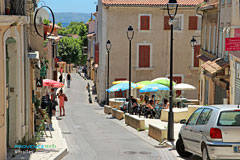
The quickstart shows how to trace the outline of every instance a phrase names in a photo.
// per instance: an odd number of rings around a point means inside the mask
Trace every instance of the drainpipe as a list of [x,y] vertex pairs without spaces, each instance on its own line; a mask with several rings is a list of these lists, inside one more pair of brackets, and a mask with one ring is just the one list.
[[[221,9],[222,5],[221,7],[221,1],[219,1],[218,9],[218,13],[217,28],[217,44],[216,53],[216,57],[218,57],[219,51],[219,41],[220,43],[219,38],[220,31],[221,17]],[[220,54],[222,54],[221,52]]]

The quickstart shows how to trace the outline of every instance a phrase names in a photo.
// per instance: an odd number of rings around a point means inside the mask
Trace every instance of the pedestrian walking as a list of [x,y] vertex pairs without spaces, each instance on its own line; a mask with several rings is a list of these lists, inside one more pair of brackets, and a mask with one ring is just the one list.
[[[64,105],[64,101],[68,101],[67,96],[64,94],[62,89],[61,89],[58,94],[59,102],[59,103],[60,116],[65,116],[65,110]],[[63,110],[63,115],[62,113]]]
[[71,76],[69,72],[67,75],[67,88],[70,88],[70,83],[72,79],[71,80]]
[[60,72],[62,75],[63,71],[63,67],[61,67]]
[[59,82],[63,83],[61,82],[63,82],[63,75],[61,73],[59,77]]

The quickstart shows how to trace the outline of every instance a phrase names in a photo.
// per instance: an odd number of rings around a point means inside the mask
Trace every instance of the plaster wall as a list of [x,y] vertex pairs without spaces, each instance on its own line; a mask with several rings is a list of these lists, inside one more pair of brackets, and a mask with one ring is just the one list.
[[[144,80],[151,80],[158,77],[165,77],[169,75],[169,58],[170,30],[164,30],[164,16],[168,16],[167,11],[159,8],[149,7],[102,7],[99,11],[99,18],[100,16],[99,25],[102,30],[99,30],[100,55],[100,60],[99,65],[100,69],[99,80],[99,94],[104,95],[106,83],[105,79],[107,66],[106,62],[107,58],[106,54],[105,45],[107,39],[111,40],[112,46],[110,53],[110,84],[117,78],[124,78],[128,79],[129,71],[128,73],[129,61],[129,43],[126,32],[129,25],[132,25],[135,31],[134,37],[132,43],[132,81],[136,82]],[[179,15],[183,15],[184,22],[183,31],[174,31],[174,68],[173,72],[175,76],[182,76],[182,82],[189,83],[195,86],[197,90],[193,91],[188,91],[184,93],[185,97],[192,98],[198,98],[198,87],[199,76],[198,69],[194,69],[192,66],[192,49],[190,45],[190,41],[193,35],[200,35],[201,31],[196,31],[188,30],[188,25],[189,16],[194,16],[196,14],[195,8],[179,8],[178,13]],[[152,67],[148,68],[138,68],[138,44],[150,44],[152,47],[152,58],[151,56]],[[138,31],[139,19],[139,14],[151,14],[151,31]],[[100,96],[102,100],[105,98]]]

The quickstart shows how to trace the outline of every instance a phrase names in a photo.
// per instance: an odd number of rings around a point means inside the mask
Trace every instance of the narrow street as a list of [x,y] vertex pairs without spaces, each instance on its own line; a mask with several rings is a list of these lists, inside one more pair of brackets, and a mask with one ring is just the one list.
[[68,97],[68,101],[65,106],[66,116],[59,120],[59,125],[62,131],[63,135],[66,139],[69,151],[68,155],[65,156],[64,160],[94,160],[92,159],[101,160],[110,160],[115,159],[123,160],[127,159],[132,160],[155,160],[159,159],[166,160],[174,160],[178,159],[170,152],[166,153],[163,151],[166,149],[155,148],[137,136],[121,126],[115,123],[111,119],[107,119],[103,114],[98,113],[103,110],[97,103],[89,104],[88,101],[88,94],[86,89],[87,81],[85,81],[77,74],[72,74],[72,79],[71,88],[66,88],[65,92]]

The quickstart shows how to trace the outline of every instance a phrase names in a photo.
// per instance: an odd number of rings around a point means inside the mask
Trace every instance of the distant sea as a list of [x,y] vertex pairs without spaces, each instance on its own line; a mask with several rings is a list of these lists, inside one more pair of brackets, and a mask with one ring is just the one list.
[[66,12],[62,12],[60,13],[53,13],[55,14],[55,18],[56,22],[57,23],[61,22],[63,27],[67,27],[70,23],[71,22],[82,22],[86,23],[91,17],[91,13],[72,13]]

